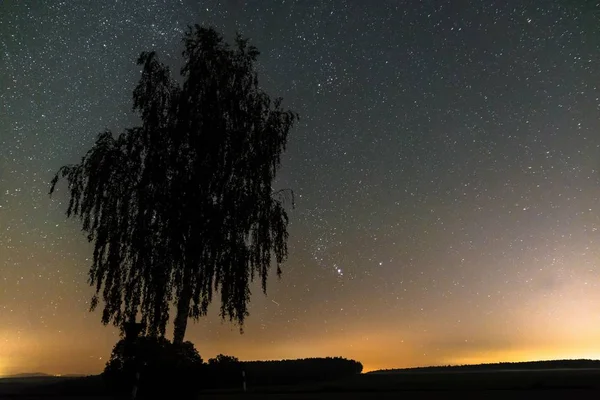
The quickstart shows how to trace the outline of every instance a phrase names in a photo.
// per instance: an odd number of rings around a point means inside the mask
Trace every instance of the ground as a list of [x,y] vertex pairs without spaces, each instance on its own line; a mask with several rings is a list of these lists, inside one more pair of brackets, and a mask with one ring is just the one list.
[[[242,399],[390,399],[445,399],[450,397],[464,399],[528,399],[532,398],[555,399],[596,399],[600,397],[600,369],[554,369],[549,370],[474,371],[464,372],[416,372],[365,374],[346,380],[321,384],[283,387],[257,388],[249,388],[249,393],[241,393],[237,391],[204,393],[198,398],[227,400]],[[54,399],[85,400],[103,400],[112,398],[107,396],[81,395],[73,391],[68,395],[59,395],[46,380],[0,380],[0,398],[26,400]]]
[[[575,390],[558,390],[554,391],[540,390],[506,390],[484,391],[415,391],[380,393],[325,393],[303,394],[280,394],[264,395],[260,394],[252,395],[213,395],[198,397],[200,399],[230,400],[245,399],[271,399],[292,400],[305,399],[310,400],[315,399],[346,399],[350,400],[367,399],[421,399],[425,400],[432,399],[447,399],[451,397],[463,400],[474,399],[507,399],[514,400],[538,398],[546,400],[563,399],[598,399],[599,391]],[[33,397],[10,397],[4,399],[35,400],[44,400],[48,399],[61,400],[111,400],[111,397],[80,396],[70,397],[39,396]]]

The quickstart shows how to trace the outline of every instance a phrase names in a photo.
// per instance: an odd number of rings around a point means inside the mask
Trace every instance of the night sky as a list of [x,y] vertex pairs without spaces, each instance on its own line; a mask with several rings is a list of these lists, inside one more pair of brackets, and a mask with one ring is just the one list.
[[229,41],[238,29],[260,49],[259,82],[302,118],[290,134],[288,148],[276,186],[296,191],[296,208],[290,212],[290,255],[279,281],[273,272],[266,298],[256,285],[244,334],[218,318],[218,302],[201,322],[189,324],[186,338],[194,342],[204,360],[223,352],[244,360],[340,356],[361,360],[366,370],[423,365],[561,358],[600,358],[600,21],[596,1],[431,1],[337,0],[105,1],[3,0],[0,4],[0,375],[23,372],[100,373],[118,336],[116,328],[100,324],[100,312],[88,313],[92,290],[86,282],[92,252],[76,220],[66,220],[67,193],[63,184],[52,199],[47,195],[52,174],[62,165],[77,162],[104,128],[118,132],[139,122],[131,111],[131,93],[141,73],[135,62],[141,50],[154,50],[178,73],[183,29],[194,23],[215,26]]

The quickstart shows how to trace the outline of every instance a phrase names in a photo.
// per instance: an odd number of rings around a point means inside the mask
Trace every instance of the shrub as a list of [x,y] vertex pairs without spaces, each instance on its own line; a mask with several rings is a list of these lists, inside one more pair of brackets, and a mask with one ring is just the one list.
[[[164,338],[140,337],[131,342],[120,340],[114,347],[110,359],[107,363],[102,377],[114,394],[129,394],[133,388],[133,384],[137,381],[138,391],[137,398],[141,399],[159,396],[183,398],[191,396],[199,389],[198,378],[201,377],[202,359],[192,343],[187,341],[179,345],[175,345]],[[139,381],[135,376],[139,373]]]

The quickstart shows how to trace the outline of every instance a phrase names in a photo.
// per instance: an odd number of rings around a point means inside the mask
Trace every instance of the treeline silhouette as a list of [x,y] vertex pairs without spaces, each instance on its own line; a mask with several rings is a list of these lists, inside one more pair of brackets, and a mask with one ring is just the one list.
[[202,390],[233,389],[242,390],[244,379],[248,388],[301,384],[328,381],[349,377],[361,373],[363,368],[360,362],[339,357],[311,358],[292,360],[243,362],[234,357],[221,354],[205,363],[191,342],[175,344],[164,338],[143,336],[131,341],[122,338],[114,347],[113,351],[102,375],[104,381],[110,392],[125,395],[132,392],[134,385],[137,389],[136,399],[165,396],[186,398]]
[[287,385],[330,381],[362,373],[363,365],[357,361],[340,357],[327,357],[325,358],[311,358],[287,360],[265,361],[252,361],[212,365],[208,363],[204,371],[204,376],[207,380],[204,385],[206,389],[229,388],[242,387],[242,372],[244,372],[246,382],[249,387]]
[[502,370],[525,370],[548,369],[580,369],[591,368],[596,369],[600,368],[600,360],[582,359],[572,360],[574,359],[567,359],[563,360],[549,360],[537,361],[515,362],[507,362],[463,365],[449,365],[439,366],[417,367],[401,369],[387,369],[375,371],[372,373],[391,372],[430,372],[465,371],[479,371]]

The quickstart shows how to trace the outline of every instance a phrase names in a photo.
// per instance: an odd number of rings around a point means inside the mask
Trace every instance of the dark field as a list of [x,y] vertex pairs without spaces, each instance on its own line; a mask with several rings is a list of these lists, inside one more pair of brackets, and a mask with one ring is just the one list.
[[[247,394],[232,391],[212,392],[202,392],[198,398],[205,399],[360,399],[439,399],[451,397],[465,399],[485,398],[490,399],[523,399],[528,398],[559,399],[585,399],[600,398],[600,369],[554,369],[552,370],[539,370],[428,372],[403,372],[363,374],[348,380],[310,385],[260,388],[250,388]],[[0,380],[0,399],[69,399],[73,400],[94,399],[111,399],[102,392],[100,377],[86,378],[52,378],[8,379]]]

